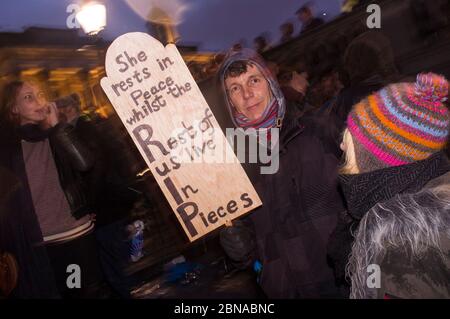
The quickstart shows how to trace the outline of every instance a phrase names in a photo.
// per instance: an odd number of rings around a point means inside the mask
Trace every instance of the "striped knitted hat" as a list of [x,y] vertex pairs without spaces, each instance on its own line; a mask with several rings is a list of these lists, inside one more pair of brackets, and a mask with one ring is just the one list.
[[450,118],[449,111],[443,103],[447,100],[448,88],[448,82],[444,77],[431,73],[417,75],[416,83],[404,83],[392,84],[369,96],[354,106],[347,119],[347,124],[355,145],[356,162],[361,173],[392,166],[398,166],[426,159],[432,154],[441,150],[445,147],[449,131],[449,122]]

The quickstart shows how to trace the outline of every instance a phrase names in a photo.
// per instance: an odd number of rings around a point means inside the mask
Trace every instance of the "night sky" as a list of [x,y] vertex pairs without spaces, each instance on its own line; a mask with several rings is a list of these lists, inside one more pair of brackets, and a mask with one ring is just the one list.
[[[280,39],[279,25],[289,20],[295,24],[295,36],[300,31],[300,25],[294,12],[308,1],[296,0],[102,0],[107,9],[107,25],[103,36],[108,39],[112,39],[124,33],[135,31],[146,31],[145,25],[150,5],[155,4],[166,10],[179,22],[178,31],[181,36],[181,43],[188,44],[198,44],[200,49],[213,51],[224,50],[243,38],[249,47],[253,47],[253,38],[264,32],[268,32],[270,41],[274,44]],[[66,21],[69,15],[66,11],[68,4],[80,2],[73,0],[2,0],[0,14],[0,32],[11,31],[21,31],[24,27],[31,26],[66,28]],[[316,0],[312,2],[315,13],[326,20],[330,19],[338,14],[342,0]]]

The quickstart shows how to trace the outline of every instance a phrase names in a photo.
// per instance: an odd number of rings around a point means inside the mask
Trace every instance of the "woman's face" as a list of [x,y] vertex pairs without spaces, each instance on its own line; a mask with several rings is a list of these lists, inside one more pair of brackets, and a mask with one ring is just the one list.
[[29,124],[37,124],[41,122],[46,119],[48,110],[47,106],[47,102],[44,93],[38,86],[28,83],[24,83],[24,84],[17,94],[16,100],[14,105],[13,112],[19,116],[20,120],[20,125]]

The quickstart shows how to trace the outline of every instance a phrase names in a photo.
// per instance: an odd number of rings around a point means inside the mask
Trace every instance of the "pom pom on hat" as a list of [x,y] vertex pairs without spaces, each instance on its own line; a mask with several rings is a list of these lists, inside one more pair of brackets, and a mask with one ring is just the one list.
[[447,100],[448,90],[448,81],[443,76],[431,73],[422,73],[417,75],[415,87],[415,92],[418,97],[425,100],[433,102],[444,102]]

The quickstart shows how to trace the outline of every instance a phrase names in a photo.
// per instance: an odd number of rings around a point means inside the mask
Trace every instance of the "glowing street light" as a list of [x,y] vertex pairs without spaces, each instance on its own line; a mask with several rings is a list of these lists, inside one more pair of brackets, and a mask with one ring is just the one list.
[[96,2],[90,2],[83,5],[80,11],[76,14],[76,18],[82,27],[85,33],[89,35],[94,35],[98,33],[105,28],[106,24],[106,9],[104,5],[100,3]]

